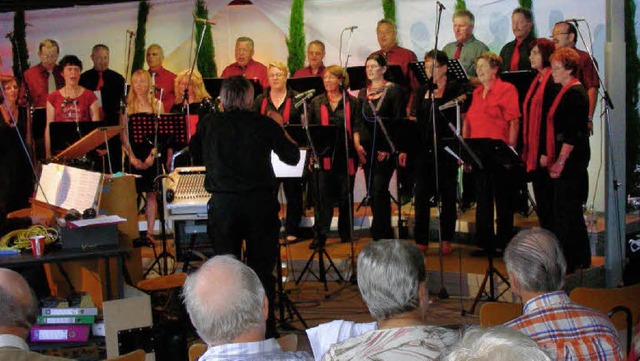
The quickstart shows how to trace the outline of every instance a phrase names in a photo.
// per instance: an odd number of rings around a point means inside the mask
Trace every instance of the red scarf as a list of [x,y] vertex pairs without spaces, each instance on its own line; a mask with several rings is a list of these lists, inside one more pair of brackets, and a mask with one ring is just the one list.
[[562,98],[568,89],[577,84],[581,84],[577,78],[573,78],[569,83],[564,86],[555,98],[549,111],[547,118],[547,125],[548,123],[547,132],[547,163],[550,167],[555,161],[556,154],[555,153],[555,142],[554,119],[554,115],[560,103]]
[[[351,107],[350,102],[347,98],[347,101],[343,101],[344,107],[344,111],[346,115],[346,127],[349,139],[353,138],[352,137],[351,120]],[[329,112],[328,108],[325,104],[321,104],[320,109],[320,115],[321,125],[324,126],[330,125],[329,120]],[[355,164],[353,158],[349,156],[348,163],[348,168],[350,176],[355,174]],[[324,157],[322,161],[323,161],[323,170],[331,170],[331,161],[330,157]]]
[[[282,113],[283,119],[283,124],[288,124],[289,122],[290,116],[291,102],[291,98],[287,96],[285,103],[283,114]],[[261,104],[261,109],[260,113],[265,116],[267,105],[268,105],[267,100],[267,96],[265,96]]]
[[[540,128],[542,117],[542,107],[545,89],[548,81],[551,75],[551,69],[547,67],[547,71],[543,78],[539,72],[534,79],[528,91],[523,104],[529,104],[528,109],[524,109],[523,128],[523,139],[526,140],[523,145],[522,158],[526,165],[526,171],[530,172],[536,169],[538,160]],[[534,94],[534,89],[540,80],[540,82]],[[549,125],[547,122],[547,129],[549,129]]]

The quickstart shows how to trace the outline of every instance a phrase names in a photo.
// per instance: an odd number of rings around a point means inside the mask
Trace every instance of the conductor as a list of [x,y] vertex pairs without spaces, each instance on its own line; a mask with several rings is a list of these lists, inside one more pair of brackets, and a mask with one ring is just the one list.
[[208,233],[215,255],[230,254],[240,259],[242,241],[245,240],[247,264],[256,272],[265,289],[269,303],[266,337],[274,337],[276,333],[273,309],[275,290],[275,279],[272,273],[276,263],[278,235],[280,224],[278,216],[279,206],[276,187],[277,183],[271,162],[272,151],[285,163],[294,165],[299,161],[300,155],[297,145],[280,124],[268,117],[250,111],[254,96],[253,86],[243,76],[233,76],[224,80],[221,87],[220,96],[223,112],[210,114],[199,122],[197,132],[200,144],[191,144],[195,152],[201,152],[206,169],[205,188],[212,195],[208,203]]

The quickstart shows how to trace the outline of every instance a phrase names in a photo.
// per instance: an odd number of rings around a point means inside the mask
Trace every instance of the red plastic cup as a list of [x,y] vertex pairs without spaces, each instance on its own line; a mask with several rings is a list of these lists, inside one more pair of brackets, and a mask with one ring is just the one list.
[[33,236],[29,238],[33,256],[36,257],[40,257],[44,255],[45,240],[45,236]]

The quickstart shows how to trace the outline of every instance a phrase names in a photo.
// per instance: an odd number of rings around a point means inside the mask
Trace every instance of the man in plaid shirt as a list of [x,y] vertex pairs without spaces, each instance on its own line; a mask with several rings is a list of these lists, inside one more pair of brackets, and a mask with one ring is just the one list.
[[566,269],[566,262],[556,237],[549,231],[542,229],[532,229],[521,232],[514,237],[505,250],[504,258],[513,292],[521,297],[524,304],[523,315],[505,324],[508,327],[519,330],[530,337],[549,352],[556,360],[624,360],[617,331],[607,317],[599,312],[571,302],[566,292],[562,291]]

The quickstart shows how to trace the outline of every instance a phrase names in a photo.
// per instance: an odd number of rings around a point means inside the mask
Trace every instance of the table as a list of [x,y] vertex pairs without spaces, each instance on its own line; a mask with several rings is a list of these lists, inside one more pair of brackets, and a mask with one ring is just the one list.
[[125,255],[131,253],[131,248],[124,246],[105,246],[87,249],[57,250],[45,253],[42,257],[34,257],[30,251],[17,254],[0,256],[0,268],[6,268],[22,266],[35,266],[50,263],[56,263],[62,271],[61,262],[76,261],[101,258],[105,260],[105,264],[107,292],[107,299],[112,299],[111,282],[111,277],[109,259],[116,258],[117,260],[118,289],[121,297],[124,293],[123,259]]

